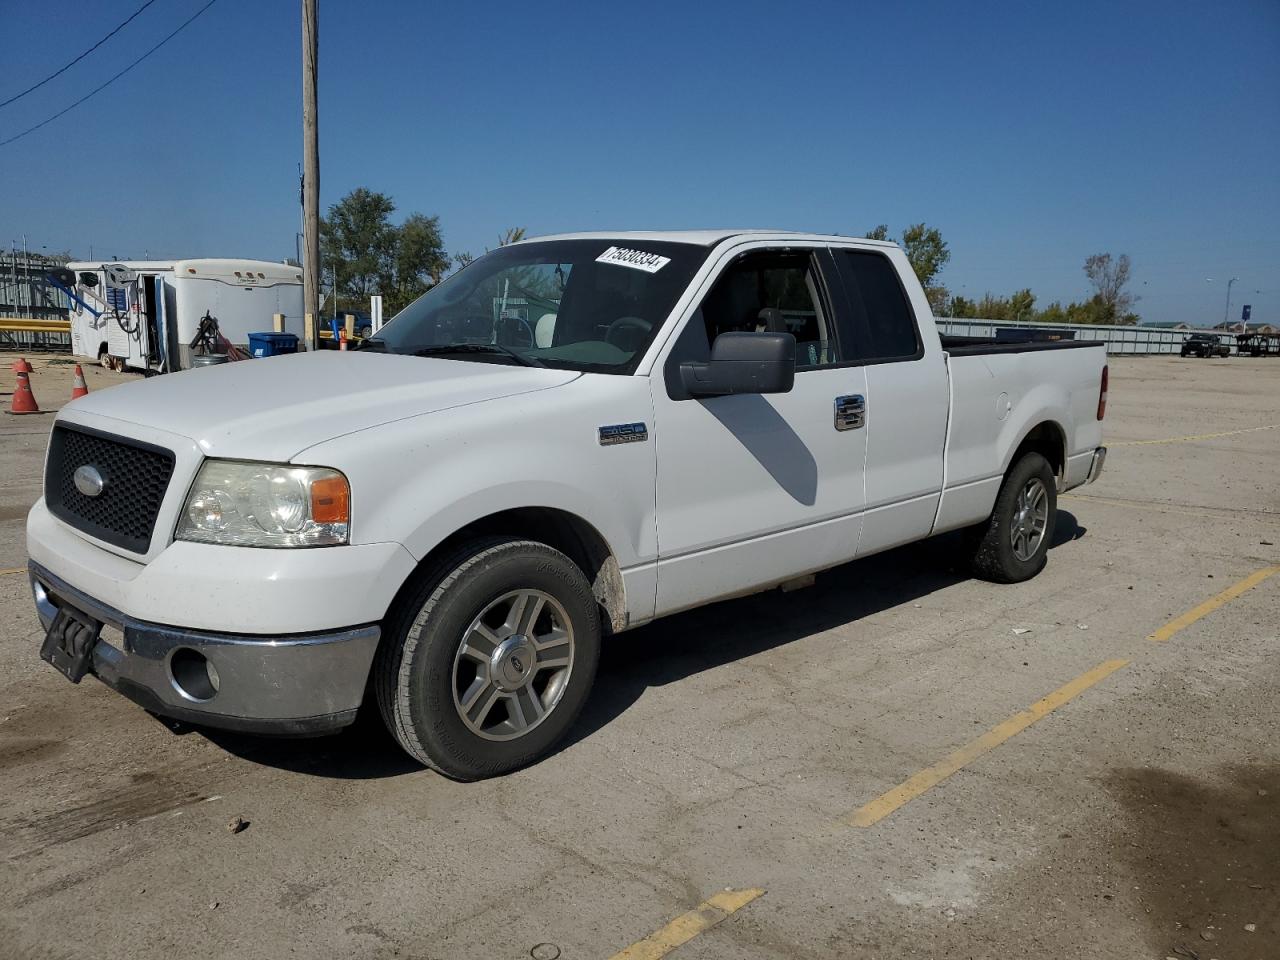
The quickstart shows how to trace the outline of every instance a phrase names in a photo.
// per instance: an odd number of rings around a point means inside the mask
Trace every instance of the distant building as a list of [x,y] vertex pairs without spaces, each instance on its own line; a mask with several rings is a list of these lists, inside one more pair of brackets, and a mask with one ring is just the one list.
[[1183,331],[1188,331],[1194,329],[1192,326],[1184,322],[1145,322],[1138,325],[1143,328]]
[[1254,333],[1271,334],[1280,333],[1280,326],[1269,323],[1245,323],[1241,321],[1230,321],[1217,324],[1211,329],[1218,331],[1238,334],[1247,333]]

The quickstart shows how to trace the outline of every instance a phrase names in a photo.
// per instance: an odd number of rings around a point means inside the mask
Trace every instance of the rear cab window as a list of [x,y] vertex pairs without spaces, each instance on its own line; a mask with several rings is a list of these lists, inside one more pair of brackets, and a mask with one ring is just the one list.
[[916,360],[924,355],[915,315],[893,262],[884,254],[870,250],[830,248],[843,294],[843,309],[840,317],[842,338],[851,346],[849,359],[864,363],[877,363]]

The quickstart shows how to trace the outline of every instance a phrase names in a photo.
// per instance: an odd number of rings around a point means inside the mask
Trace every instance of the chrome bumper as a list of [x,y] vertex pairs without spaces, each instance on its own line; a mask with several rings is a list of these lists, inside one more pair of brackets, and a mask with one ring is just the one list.
[[108,686],[152,712],[197,724],[247,732],[300,735],[328,732],[351,724],[360,705],[380,633],[377,624],[324,633],[271,637],[196,631],[139,621],[93,599],[32,561],[29,565],[30,581],[39,618],[47,630],[62,603],[71,606],[108,627],[92,651],[91,672]]
[[1107,448],[1103,446],[1095,450],[1093,456],[1085,482],[1090,483],[1096,480],[1102,473],[1106,458],[1107,452]]

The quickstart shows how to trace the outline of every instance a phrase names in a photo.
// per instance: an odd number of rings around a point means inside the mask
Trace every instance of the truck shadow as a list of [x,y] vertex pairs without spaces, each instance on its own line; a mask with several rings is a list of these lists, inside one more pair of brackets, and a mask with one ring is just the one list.
[[[596,685],[581,718],[561,746],[561,750],[588,737],[620,716],[650,687],[658,687],[891,609],[971,578],[969,572],[954,561],[958,553],[957,535],[945,535],[849,563],[818,575],[815,585],[789,594],[774,590],[713,604],[667,618],[612,638],[604,647]],[[1059,511],[1051,549],[1082,538],[1087,531],[1070,512]]]
[[[666,618],[606,641],[594,689],[580,719],[556,753],[586,739],[624,714],[649,688],[662,686],[916,600],[970,578],[967,570],[956,564],[957,536],[945,535],[849,563],[818,575],[816,585],[789,594],[775,590],[721,602]],[[375,705],[367,701],[354,725],[339,734],[307,742],[257,737],[216,730],[200,730],[205,737],[230,753],[254,763],[311,775],[341,779],[374,779],[420,772],[422,768],[407,757],[386,733]],[[1052,550],[1087,535],[1072,513],[1060,510],[1050,546]]]

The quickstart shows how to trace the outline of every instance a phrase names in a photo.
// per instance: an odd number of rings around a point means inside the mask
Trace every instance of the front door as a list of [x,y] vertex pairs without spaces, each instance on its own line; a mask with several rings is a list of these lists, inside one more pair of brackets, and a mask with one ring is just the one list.
[[[866,446],[860,406],[867,391],[864,368],[847,364],[835,325],[823,250],[755,246],[730,253],[677,337],[661,369],[652,377],[658,466],[657,499],[659,561],[657,614],[664,614],[839,563],[855,556],[865,500],[863,474]],[[679,386],[678,363],[708,359],[712,340],[722,332],[750,330],[793,333],[797,341],[797,370],[793,390],[784,394],[689,398]]]

